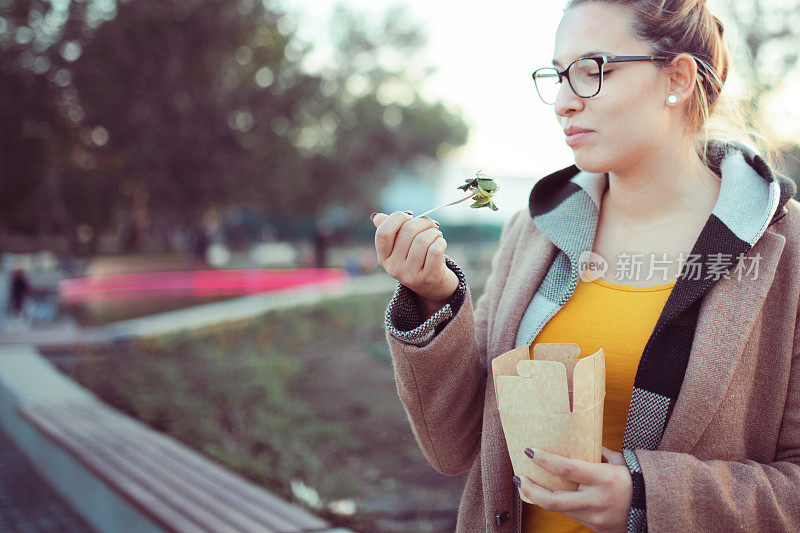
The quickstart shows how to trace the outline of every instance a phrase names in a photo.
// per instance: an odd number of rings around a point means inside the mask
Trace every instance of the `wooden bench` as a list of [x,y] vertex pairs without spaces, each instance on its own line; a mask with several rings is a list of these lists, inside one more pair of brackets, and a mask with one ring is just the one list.
[[69,454],[159,527],[171,532],[245,532],[249,533],[344,532],[299,507],[286,502],[207,459],[185,446],[100,402],[77,401],[69,403],[49,403],[42,405],[20,405],[16,412],[36,430]]

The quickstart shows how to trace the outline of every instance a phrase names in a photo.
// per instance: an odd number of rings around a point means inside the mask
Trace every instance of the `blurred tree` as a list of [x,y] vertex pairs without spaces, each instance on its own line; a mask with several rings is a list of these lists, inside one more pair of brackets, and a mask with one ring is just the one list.
[[68,75],[60,65],[64,61],[54,45],[61,37],[61,30],[54,30],[57,18],[70,15],[62,11],[56,14],[51,5],[38,1],[18,2],[0,1],[0,139],[0,208],[3,220],[10,229],[24,232],[53,233],[64,231],[76,246],[76,222],[68,206],[68,198],[75,195],[80,183],[70,184],[70,156],[78,154],[80,143],[70,120],[77,118],[74,106],[75,90],[66,88]]
[[333,53],[318,62],[326,65],[319,70],[322,98],[314,100],[299,114],[299,140],[302,149],[311,156],[311,167],[304,177],[309,185],[298,189],[304,193],[298,203],[319,208],[329,198],[341,203],[359,205],[364,209],[374,205],[392,167],[406,167],[421,155],[434,159],[467,142],[467,128],[461,118],[442,103],[426,101],[420,94],[420,88],[432,71],[420,58],[426,42],[422,29],[401,6],[393,8],[376,24],[369,24],[353,12],[339,5],[334,12],[330,26]]
[[[313,79],[298,74],[295,62],[286,61],[284,53],[289,40],[276,29],[279,15],[254,2],[135,0],[119,4],[118,16],[99,27],[74,67],[74,82],[87,112],[87,121],[107,128],[108,140],[101,150],[112,155],[121,196],[127,197],[133,214],[135,203],[138,216],[131,223],[141,231],[151,228],[166,241],[170,230],[180,224],[196,224],[208,208],[252,202],[269,195],[267,175],[252,162],[267,153],[277,166],[299,164],[295,149],[269,126],[270,119],[291,116],[304,91],[313,95]],[[296,76],[299,87],[291,93],[275,94],[267,89],[281,71]]]
[[[380,28],[371,28],[355,14],[339,9],[332,24],[337,30],[335,61],[321,70],[305,68],[311,48],[298,40],[291,18],[266,2],[251,0],[89,0],[52,3],[39,0],[0,0],[0,110],[3,126],[0,158],[2,218],[13,231],[58,231],[87,240],[113,224],[124,224],[127,243],[135,246],[143,230],[160,235],[164,244],[175,225],[197,225],[206,210],[246,204],[273,214],[313,217],[332,204],[362,210],[373,204],[393,168],[412,165],[421,158],[434,158],[467,141],[464,122],[441,103],[422,100],[417,91],[428,72],[415,69],[424,40],[420,31],[398,10],[388,13]],[[386,56],[402,59],[386,67]]]
[[[785,89],[785,82],[796,69],[800,60],[800,0],[745,0],[725,4],[724,10],[734,27],[744,55],[736,64],[743,66],[743,76],[748,82],[750,91],[744,101],[746,114],[755,117],[763,115],[768,97]],[[792,177],[798,184],[798,197],[800,197],[800,139],[778,139],[784,158],[782,171]],[[763,117],[762,122],[768,126],[771,120],[781,120],[786,117]]]
[[800,49],[797,45],[800,40],[800,1],[796,0],[767,1],[763,0],[748,0],[729,3],[725,8],[737,30],[738,38],[743,44],[747,57],[740,62],[745,71],[744,75],[749,81],[751,89],[747,102],[752,110],[760,109],[766,95],[782,88],[782,83],[797,65],[800,58]]

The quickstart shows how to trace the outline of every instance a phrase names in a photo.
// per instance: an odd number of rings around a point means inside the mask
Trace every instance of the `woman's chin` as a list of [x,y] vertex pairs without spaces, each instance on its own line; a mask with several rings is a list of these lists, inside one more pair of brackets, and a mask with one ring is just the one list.
[[604,173],[608,171],[609,165],[607,161],[601,160],[596,157],[592,157],[587,154],[582,154],[578,151],[574,153],[575,165],[582,171],[592,173]]
[[608,171],[613,165],[608,157],[602,157],[593,150],[580,149],[573,150],[572,154],[575,159],[575,166],[584,171],[585,172],[591,172],[595,174],[601,174]]

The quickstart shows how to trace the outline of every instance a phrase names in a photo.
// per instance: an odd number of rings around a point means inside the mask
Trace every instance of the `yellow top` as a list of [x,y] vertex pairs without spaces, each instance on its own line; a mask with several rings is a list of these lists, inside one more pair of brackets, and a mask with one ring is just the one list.
[[[581,357],[593,354],[602,346],[606,363],[606,390],[602,444],[612,450],[621,451],[627,417],[636,373],[642,353],[675,282],[651,287],[637,287],[615,284],[599,279],[588,282],[580,280],[574,293],[563,307],[549,320],[536,337],[534,342],[574,342],[580,347]],[[522,532],[548,532],[558,533],[591,531],[561,513],[547,511],[523,501]]]

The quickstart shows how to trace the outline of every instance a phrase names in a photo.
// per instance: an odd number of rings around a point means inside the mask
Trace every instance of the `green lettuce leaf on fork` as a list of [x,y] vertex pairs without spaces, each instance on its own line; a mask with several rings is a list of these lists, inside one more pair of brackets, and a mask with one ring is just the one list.
[[500,188],[492,178],[480,175],[482,171],[478,171],[475,178],[469,178],[465,180],[466,183],[458,188],[467,192],[475,192],[474,202],[470,207],[475,208],[488,207],[494,211],[498,210],[497,206],[493,203],[492,197]]

